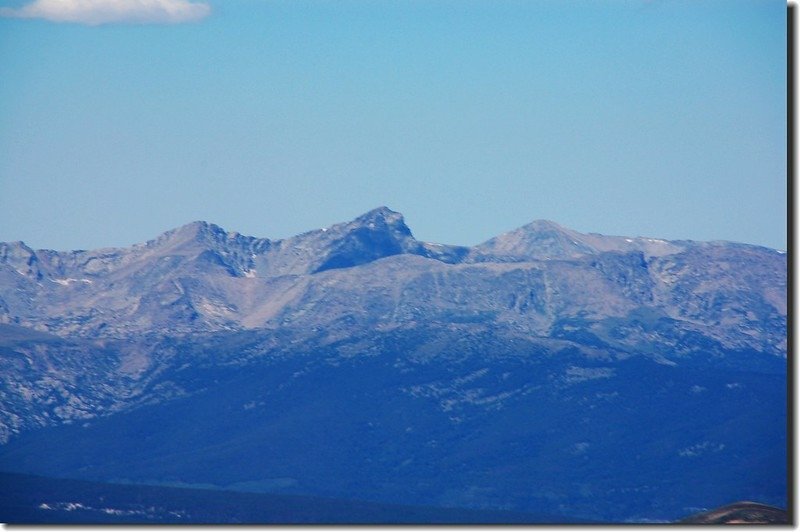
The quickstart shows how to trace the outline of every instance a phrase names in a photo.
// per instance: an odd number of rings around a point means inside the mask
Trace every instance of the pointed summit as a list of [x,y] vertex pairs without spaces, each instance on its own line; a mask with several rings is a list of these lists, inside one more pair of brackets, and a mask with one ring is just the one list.
[[159,243],[168,243],[178,244],[193,241],[201,241],[209,238],[214,238],[214,235],[225,234],[225,231],[220,227],[214,224],[203,221],[193,221],[164,233],[152,242]]
[[553,221],[545,219],[537,219],[522,227],[521,229],[525,229],[531,231],[568,231],[570,230]]
[[272,243],[267,239],[260,239],[226,231],[218,225],[203,221],[195,221],[162,234],[157,238],[146,243],[144,247],[148,257],[158,256],[175,258],[182,256],[183,260],[194,261],[195,267],[200,269],[222,267],[232,276],[243,275],[251,270],[253,258],[267,251]]
[[398,216],[402,219],[402,214],[398,212],[394,211],[386,206],[379,206],[357,217],[356,220],[378,218],[384,218]]
[[316,272],[332,269],[349,267],[373,261],[381,258],[404,253],[418,253],[421,247],[406,225],[402,215],[382,205],[358,217],[351,222],[335,226],[332,234],[339,235],[331,243],[324,261],[316,268]]
[[40,277],[41,273],[39,267],[39,258],[34,250],[21,241],[14,241],[16,242],[0,243],[0,264],[8,264],[20,274],[30,277]]
[[565,228],[554,222],[547,220],[536,220],[526,225],[493,238],[475,247],[478,254],[521,259],[564,259],[598,252],[595,248],[585,242],[581,233]]
[[371,229],[386,229],[395,231],[402,235],[411,236],[411,232],[405,223],[403,215],[400,213],[392,210],[385,206],[381,206],[370,211],[356,218],[351,224],[365,226]]
[[540,219],[495,237],[473,248],[473,260],[480,261],[495,260],[514,261],[558,259],[567,259],[607,252],[632,253],[642,253],[645,257],[662,256],[679,252],[687,248],[688,243],[672,242],[659,239],[636,237],[609,236],[593,233],[586,234],[564,227],[553,221]]

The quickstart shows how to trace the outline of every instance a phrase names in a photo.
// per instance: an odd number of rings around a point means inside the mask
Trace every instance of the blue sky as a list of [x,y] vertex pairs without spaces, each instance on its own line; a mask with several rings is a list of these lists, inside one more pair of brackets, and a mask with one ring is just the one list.
[[[0,133],[0,241],[23,240],[35,248],[74,249],[131,245],[193,220],[207,220],[248,235],[279,238],[349,219],[381,204],[403,213],[417,239],[468,246],[543,217],[584,232],[697,240],[726,239],[786,249],[786,102],[785,3],[777,0],[594,0],[456,0],[336,1],[208,0],[195,10],[184,0],[149,0],[151,4],[178,2],[186,12],[167,20],[156,10],[139,16],[111,11],[92,19],[56,22],[41,18],[57,0],[0,1]],[[98,5],[124,5],[127,0],[92,0]]]

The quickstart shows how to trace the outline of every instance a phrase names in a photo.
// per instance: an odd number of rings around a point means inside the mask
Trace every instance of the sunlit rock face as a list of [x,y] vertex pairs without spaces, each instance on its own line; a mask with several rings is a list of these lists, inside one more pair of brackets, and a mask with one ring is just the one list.
[[62,252],[31,249],[21,242],[0,244],[0,442],[0,470],[97,480],[179,482],[421,505],[506,509],[595,520],[671,520],[741,499],[786,506],[786,254],[739,243],[678,241],[581,233],[539,220],[471,248],[417,241],[399,213],[382,206],[351,221],[280,240],[245,236],[197,221],[130,248]]

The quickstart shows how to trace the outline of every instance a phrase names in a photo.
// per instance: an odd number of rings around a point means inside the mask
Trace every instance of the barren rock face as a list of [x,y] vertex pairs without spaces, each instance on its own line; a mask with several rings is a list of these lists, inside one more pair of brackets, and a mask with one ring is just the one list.
[[0,443],[0,469],[87,479],[275,486],[269,479],[283,478],[288,492],[459,507],[516,509],[593,520],[676,520],[693,510],[745,499],[785,505],[786,333],[786,254],[740,243],[678,241],[583,234],[540,220],[471,248],[416,241],[400,214],[383,207],[350,221],[282,240],[247,237],[205,222],[192,223],[130,248],[62,252],[31,249],[19,242],[0,244]]
[[[294,323],[310,327],[347,316],[358,322],[402,323],[410,317],[447,321],[447,314],[459,311],[501,324],[513,324],[544,336],[559,319],[583,318],[590,329],[600,331],[603,319],[623,318],[642,309],[731,346],[748,347],[782,356],[785,352],[786,262],[784,254],[764,248],[730,243],[669,242],[653,239],[583,235],[546,221],[535,222],[470,249],[416,242],[400,214],[381,207],[349,222],[279,241],[241,236],[203,222],[195,222],[132,248],[74,252],[32,251],[21,243],[3,244],[0,259],[1,296],[0,321],[65,335],[123,337],[141,333],[227,330],[283,326]],[[333,309],[323,298],[333,298],[339,307]]]

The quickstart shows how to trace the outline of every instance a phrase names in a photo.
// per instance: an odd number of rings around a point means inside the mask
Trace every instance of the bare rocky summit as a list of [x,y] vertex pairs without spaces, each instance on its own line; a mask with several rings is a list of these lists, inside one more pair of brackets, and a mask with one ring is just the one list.
[[22,242],[0,244],[0,322],[62,335],[84,337],[124,337],[137,334],[272,328],[290,325],[315,327],[346,318],[365,325],[397,326],[415,320],[444,322],[477,316],[540,336],[548,336],[561,318],[579,318],[593,322],[589,330],[611,344],[635,344],[638,338],[630,331],[618,338],[609,336],[604,323],[646,309],[655,317],[673,320],[683,329],[716,339],[727,347],[751,348],[785,355],[786,255],[766,248],[725,242],[702,243],[580,234],[547,221],[538,221],[469,249],[416,241],[400,214],[383,207],[348,222],[283,240],[246,237],[205,222],[194,222],[131,248],[60,252],[30,249]]
[[536,221],[470,248],[417,241],[399,213],[382,206],[351,221],[280,240],[244,236],[205,222],[194,222],[132,247],[81,251],[33,250],[22,242],[0,243],[0,444],[0,470],[101,481],[170,482],[427,505],[507,509],[595,520],[677,519],[693,508],[746,499],[785,505],[787,262],[783,252],[741,243],[680,241],[582,234],[549,221]]

